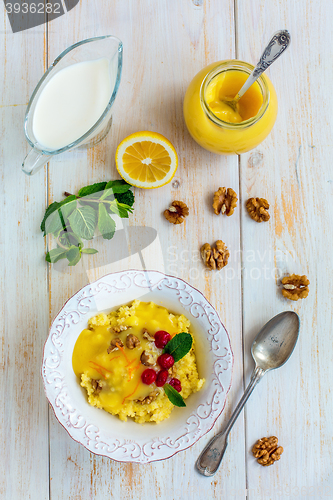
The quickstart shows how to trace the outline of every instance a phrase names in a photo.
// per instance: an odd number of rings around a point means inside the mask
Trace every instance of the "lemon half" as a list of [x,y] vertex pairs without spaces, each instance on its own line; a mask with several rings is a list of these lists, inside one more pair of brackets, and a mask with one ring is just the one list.
[[171,181],[177,169],[178,163],[178,157],[175,149],[169,140],[160,134],[147,131],[142,131],[130,135],[123,140],[117,148],[116,155],[116,166],[118,171],[122,178],[130,184],[137,187],[149,189],[160,187]]

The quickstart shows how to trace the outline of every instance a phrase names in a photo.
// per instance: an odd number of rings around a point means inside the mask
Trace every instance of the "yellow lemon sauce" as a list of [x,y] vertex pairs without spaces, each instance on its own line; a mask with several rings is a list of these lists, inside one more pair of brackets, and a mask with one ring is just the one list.
[[[165,330],[173,337],[176,333],[186,332],[190,333],[190,321],[183,315],[175,315],[171,313],[164,307],[159,306],[152,302],[148,303],[136,300],[130,305],[121,306],[117,311],[113,311],[108,314],[103,313],[93,317],[88,322],[88,328],[82,331],[77,340],[74,349],[72,359],[73,370],[80,380],[81,386],[86,389],[89,404],[101,408],[125,421],[131,416],[137,423],[150,422],[160,422],[169,417],[174,406],[169,400],[162,387],[157,388],[155,383],[146,386],[141,380],[141,375],[148,367],[143,365],[140,360],[141,355],[144,350],[152,356],[155,362],[163,350],[156,347],[153,338],[155,333],[160,330]],[[204,383],[204,379],[199,379],[195,358],[194,341],[189,353],[176,363],[171,370],[170,376],[178,378],[181,382],[182,387],[181,396],[185,399],[192,393],[200,390]],[[140,340],[140,345],[131,349],[127,347],[126,340],[129,334],[135,335]],[[123,344],[122,348],[118,346],[113,352],[107,352],[113,339],[120,339]],[[142,400],[155,392],[155,398],[149,403],[142,404]],[[146,329],[151,337],[150,341],[143,336]],[[158,372],[161,368],[156,364],[152,368]]]

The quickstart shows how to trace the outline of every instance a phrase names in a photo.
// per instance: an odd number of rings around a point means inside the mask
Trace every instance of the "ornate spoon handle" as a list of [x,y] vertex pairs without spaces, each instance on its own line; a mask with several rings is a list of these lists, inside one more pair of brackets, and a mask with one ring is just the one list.
[[248,78],[243,86],[233,100],[237,101],[243,96],[248,89],[267,68],[287,49],[290,44],[291,38],[290,33],[286,30],[280,30],[275,33],[272,37],[261,56],[259,61],[255,68]]

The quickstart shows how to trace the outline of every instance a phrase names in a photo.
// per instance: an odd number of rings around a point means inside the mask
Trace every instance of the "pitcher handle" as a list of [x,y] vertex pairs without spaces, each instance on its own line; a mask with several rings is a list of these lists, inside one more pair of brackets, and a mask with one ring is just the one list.
[[33,175],[37,172],[48,162],[52,155],[46,155],[40,151],[35,149],[31,149],[25,158],[22,164],[22,170],[25,174],[29,175]]

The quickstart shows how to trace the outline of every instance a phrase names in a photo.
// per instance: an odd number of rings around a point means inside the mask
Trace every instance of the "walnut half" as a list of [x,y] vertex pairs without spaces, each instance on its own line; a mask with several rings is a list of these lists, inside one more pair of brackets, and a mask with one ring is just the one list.
[[216,270],[214,269],[220,270],[227,265],[230,254],[225,244],[222,240],[218,240],[215,244],[215,248],[206,243],[201,247],[200,253],[204,263],[206,267],[207,267],[211,270]]
[[156,390],[152,392],[147,396],[145,398],[141,398],[134,400],[135,402],[143,405],[145,404],[149,404],[156,399],[159,394],[159,390],[157,388]]
[[276,461],[280,459],[283,452],[283,447],[278,445],[278,438],[274,436],[266,437],[259,439],[252,449],[252,452],[258,463],[264,466],[268,466],[273,464]]
[[108,346],[107,353],[109,354],[114,351],[117,350],[118,350],[119,347],[117,346],[123,347],[124,345],[121,339],[120,338],[116,338],[112,340],[109,347]]
[[303,299],[307,297],[309,293],[308,285],[311,284],[305,275],[301,276],[293,274],[283,278],[282,283],[283,288],[282,290],[282,294],[285,298],[296,301],[299,299]]
[[140,341],[137,336],[136,336],[132,334],[128,334],[126,340],[126,344],[127,348],[132,349],[133,349],[140,346]]
[[267,221],[271,218],[267,210],[269,209],[269,204],[266,199],[260,198],[250,198],[246,203],[246,207],[249,214],[251,218],[257,222]]
[[238,199],[236,193],[233,189],[224,187],[220,187],[214,194],[213,203],[213,208],[216,215],[218,215],[221,213],[230,216],[234,213],[234,208],[236,208]]
[[185,217],[189,215],[189,210],[187,206],[184,202],[175,200],[177,201],[173,201],[170,207],[164,211],[164,215],[167,220],[171,223],[176,224],[180,224],[184,222],[185,218]]
[[140,360],[143,365],[146,366],[150,367],[155,365],[155,361],[152,355],[145,350],[144,350],[141,355]]
[[91,381],[92,388],[95,394],[99,394],[103,387],[103,384],[101,380],[93,379]]

